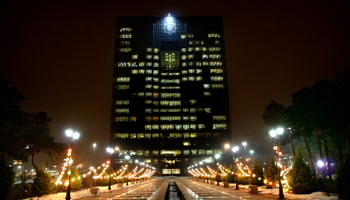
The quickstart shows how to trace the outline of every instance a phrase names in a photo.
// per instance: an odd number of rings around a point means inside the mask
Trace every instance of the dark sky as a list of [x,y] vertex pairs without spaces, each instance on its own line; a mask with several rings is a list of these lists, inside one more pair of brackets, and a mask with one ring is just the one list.
[[223,17],[224,23],[232,124],[232,133],[234,142],[241,144],[242,140],[248,142],[248,146],[255,144],[254,149],[261,154],[270,154],[272,147],[272,141],[266,133],[266,128],[261,118],[265,106],[273,99],[286,105],[291,104],[291,94],[306,86],[310,86],[317,80],[324,78],[334,79],[336,72],[349,68],[349,7],[346,1],[251,1],[247,0],[231,1],[195,1],[191,0],[181,1],[130,1],[86,1],[33,1],[1,4],[1,64],[0,73],[27,98],[21,105],[25,111],[46,111],[53,119],[51,126],[51,133],[58,141],[66,142],[64,131],[69,127],[80,132],[81,137],[76,145],[81,154],[87,154],[84,165],[92,163],[93,143],[97,142],[96,155],[96,162],[101,162],[107,159],[106,148],[109,142],[113,60],[116,17],[121,16],[148,16],[148,5],[151,5],[151,16],[162,17],[170,13],[176,17],[192,15],[218,15]]

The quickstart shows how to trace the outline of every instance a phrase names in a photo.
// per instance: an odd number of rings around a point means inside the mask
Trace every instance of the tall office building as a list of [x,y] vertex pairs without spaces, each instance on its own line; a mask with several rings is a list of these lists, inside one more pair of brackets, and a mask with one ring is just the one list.
[[[224,143],[231,141],[229,100],[228,91],[223,24],[221,17],[203,16],[195,16],[174,18],[169,15],[163,18],[149,17],[118,17],[116,29],[112,116],[111,131],[111,146],[118,146],[121,151],[113,156],[114,162],[119,163],[127,162],[131,164],[141,162],[156,167],[158,175],[171,174],[186,174],[188,165],[205,159],[209,162],[214,162],[213,158],[215,154],[222,154]],[[129,154],[130,158],[126,161],[125,156]]]

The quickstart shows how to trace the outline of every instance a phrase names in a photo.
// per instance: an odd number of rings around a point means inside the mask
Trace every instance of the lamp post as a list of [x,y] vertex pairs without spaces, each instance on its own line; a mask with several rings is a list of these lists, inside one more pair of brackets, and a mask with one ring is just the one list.
[[111,159],[112,161],[111,157],[112,159],[112,155],[114,152],[115,151],[111,148],[109,147],[106,149],[109,154],[109,179],[108,186],[108,190],[111,190],[111,177],[112,179],[111,172]]
[[80,135],[78,132],[74,132],[70,129],[66,130],[65,132],[68,139],[68,143],[70,144],[70,149],[68,151],[69,158],[68,163],[68,185],[66,195],[66,200],[70,200],[71,199],[70,192],[71,188],[70,181],[70,173],[71,173],[70,169],[70,165],[72,162],[71,158],[73,146],[73,143],[77,141]]
[[[93,159],[92,167],[93,167],[91,171],[92,177],[93,177],[94,162],[95,158],[95,149],[97,145],[96,144],[95,142],[93,145],[94,150]],[[94,186],[96,186],[96,179],[93,179]]]
[[284,130],[283,128],[278,128],[275,130],[271,130],[269,133],[272,138],[276,141],[276,145],[277,149],[276,148],[277,158],[277,162],[278,174],[279,190],[279,199],[284,199],[284,196],[281,182],[280,171],[280,166],[278,165],[279,161],[279,146],[278,142],[280,138],[281,135],[283,134]]
[[242,144],[244,147],[244,157],[245,155],[244,159],[246,159],[246,148],[247,142],[243,142]]
[[227,142],[224,147],[225,149],[225,155],[227,153],[227,149],[231,148],[230,147],[230,146]]
[[218,154],[216,154],[215,156],[216,164],[215,162],[216,166],[217,171],[216,169],[217,173],[216,178],[217,182],[217,186],[219,186],[219,176],[218,167],[218,163],[217,162],[220,157],[220,155]]
[[[239,189],[238,184],[238,169],[236,164],[234,161],[234,165],[236,169],[236,174],[235,178],[236,186],[236,190],[238,190]],[[239,148],[240,147],[236,146],[232,148],[233,153],[234,151],[235,157],[234,159],[236,162],[237,158],[237,153],[239,149]]]
[[[127,161],[127,163],[130,158],[130,156],[128,155],[126,155],[125,158]],[[126,174],[126,184],[128,187],[128,176]]]

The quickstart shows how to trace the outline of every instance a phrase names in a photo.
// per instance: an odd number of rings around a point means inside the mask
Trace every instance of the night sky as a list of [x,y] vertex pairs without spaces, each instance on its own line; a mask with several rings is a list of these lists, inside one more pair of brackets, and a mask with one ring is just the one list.
[[[1,60],[0,73],[27,98],[21,105],[22,109],[28,112],[46,111],[53,119],[51,126],[51,134],[60,142],[66,142],[65,130],[70,127],[82,134],[75,148],[85,157],[84,167],[91,166],[93,150],[92,143],[97,142],[95,163],[107,160],[106,148],[109,144],[110,124],[110,110],[112,90],[115,30],[116,19],[120,16],[148,16],[148,6],[151,6],[151,16],[164,17],[169,13],[176,17],[182,17],[192,15],[218,15],[223,17],[226,45],[226,51],[230,98],[231,121],[233,141],[238,144],[245,141],[249,144],[247,150],[252,148],[261,155],[269,155],[272,151],[272,141],[266,132],[266,127],[261,117],[265,107],[273,99],[280,103],[287,105],[291,105],[291,94],[306,86],[311,86],[317,80],[325,78],[334,79],[337,72],[349,68],[349,5],[344,1],[289,1],[285,0],[271,1],[192,1],[144,1],[96,1],[48,1],[25,3],[1,3]],[[41,166],[40,159],[37,164]]]

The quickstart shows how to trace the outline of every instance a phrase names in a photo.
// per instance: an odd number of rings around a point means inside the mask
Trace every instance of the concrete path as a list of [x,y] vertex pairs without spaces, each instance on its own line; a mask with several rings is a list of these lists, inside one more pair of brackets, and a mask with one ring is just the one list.
[[221,199],[229,200],[227,199],[238,200],[236,199],[245,200],[243,199],[263,200],[278,199],[278,197],[270,195],[260,194],[251,194],[246,190],[235,190],[235,187],[224,188],[223,185],[219,185],[200,182],[190,179],[175,179],[176,183],[180,189],[186,200],[193,200],[208,199],[212,200]]

